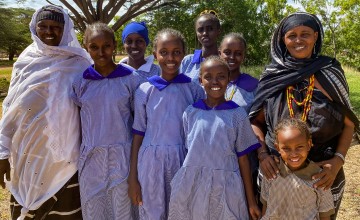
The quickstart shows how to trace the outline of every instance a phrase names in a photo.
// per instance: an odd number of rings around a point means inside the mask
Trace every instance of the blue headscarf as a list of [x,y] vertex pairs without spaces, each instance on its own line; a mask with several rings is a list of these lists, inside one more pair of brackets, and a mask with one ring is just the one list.
[[147,46],[149,43],[148,30],[145,22],[131,22],[125,27],[122,33],[122,39],[123,45],[128,35],[135,33],[141,35],[144,39]]

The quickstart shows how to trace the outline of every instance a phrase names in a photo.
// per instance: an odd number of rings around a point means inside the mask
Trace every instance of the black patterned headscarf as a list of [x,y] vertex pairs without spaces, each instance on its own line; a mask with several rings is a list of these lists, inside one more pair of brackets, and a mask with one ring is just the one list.
[[[298,12],[288,16],[282,20],[274,32],[271,42],[271,56],[272,60],[271,64],[266,67],[260,78],[259,84],[255,100],[250,112],[250,119],[254,118],[260,111],[263,107],[264,101],[274,96],[280,91],[286,89],[289,85],[294,85],[315,74],[317,80],[334,101],[345,107],[347,116],[355,123],[357,132],[360,133],[359,125],[359,121],[352,110],[349,97],[349,88],[342,68],[339,62],[333,58],[319,55],[322,45],[324,33],[322,25],[319,19],[314,15],[304,12]],[[310,27],[319,33],[315,46],[314,54],[310,58],[298,59],[292,57],[287,52],[286,47],[283,41],[283,37],[288,30],[301,25]]]

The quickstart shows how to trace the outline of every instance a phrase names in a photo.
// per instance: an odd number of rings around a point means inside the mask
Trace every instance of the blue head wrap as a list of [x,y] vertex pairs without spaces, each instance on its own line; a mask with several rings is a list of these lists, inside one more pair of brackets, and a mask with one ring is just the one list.
[[128,35],[135,33],[141,35],[144,39],[147,46],[149,43],[148,30],[146,25],[145,22],[131,22],[125,27],[122,33],[122,39],[123,45]]

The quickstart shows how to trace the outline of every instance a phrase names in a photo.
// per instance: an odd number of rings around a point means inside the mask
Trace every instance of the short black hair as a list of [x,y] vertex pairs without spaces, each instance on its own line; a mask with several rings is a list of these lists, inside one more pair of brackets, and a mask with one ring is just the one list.
[[85,30],[83,39],[83,43],[85,46],[88,40],[89,35],[94,32],[104,32],[108,34],[112,37],[114,43],[116,42],[115,37],[115,35],[113,29],[111,28],[106,24],[102,22],[96,22],[87,26],[86,30]]
[[158,32],[157,33],[153,41],[153,50],[156,51],[157,47],[157,45],[158,41],[161,36],[168,35],[173,36],[179,39],[181,42],[183,46],[183,51],[185,54],[186,44],[185,39],[183,35],[180,31],[170,28],[166,28],[164,29],[163,29]]

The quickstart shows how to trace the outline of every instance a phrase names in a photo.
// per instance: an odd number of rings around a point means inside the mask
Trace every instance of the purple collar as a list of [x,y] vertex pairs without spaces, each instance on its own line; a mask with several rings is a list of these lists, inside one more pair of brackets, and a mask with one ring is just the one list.
[[215,108],[211,108],[203,101],[205,100],[199,100],[193,104],[193,107],[204,110],[225,110],[234,109],[240,107],[236,103],[230,100],[231,101],[226,101],[217,106],[213,107]]
[[94,69],[94,65],[92,65],[85,70],[83,74],[83,78],[85,79],[96,80],[101,80],[107,78],[113,78],[122,77],[128,75],[132,73],[132,71],[130,68],[123,66],[125,65],[118,64],[114,71],[112,72],[106,77],[103,76]]
[[237,79],[229,83],[234,84],[243,89],[247,91],[248,92],[252,92],[257,88],[258,84],[258,79],[257,79],[253,77],[248,74],[244,73],[241,73]]
[[166,87],[172,83],[189,83],[191,82],[191,78],[183,74],[178,74],[174,79],[170,81],[166,81],[166,80],[157,75],[155,75],[151,77],[148,78],[148,81],[153,85],[160,91],[161,91],[166,88]]
[[194,64],[200,64],[204,59],[202,57],[202,50],[194,50],[193,58],[191,62]]

